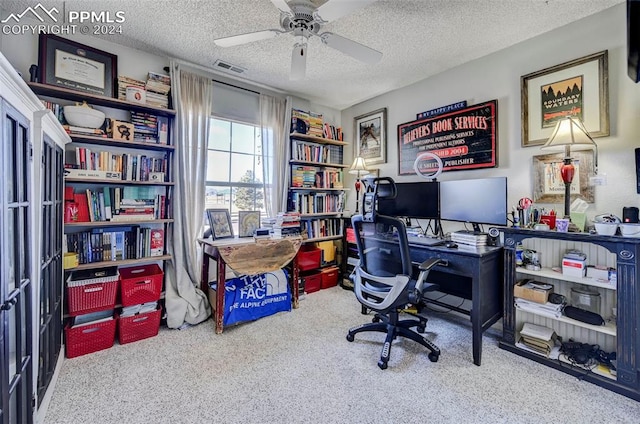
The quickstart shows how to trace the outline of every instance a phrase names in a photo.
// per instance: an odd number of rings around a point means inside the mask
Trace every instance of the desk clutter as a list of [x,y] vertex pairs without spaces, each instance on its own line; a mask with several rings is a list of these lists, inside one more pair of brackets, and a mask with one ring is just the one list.
[[[67,303],[69,319],[65,327],[66,349],[66,357],[71,358],[110,348],[114,344],[117,333],[119,344],[125,344],[158,335],[161,315],[161,308],[158,303],[161,293],[163,278],[163,272],[157,264],[145,265],[125,268],[111,267],[100,269],[71,271],[66,283]],[[118,299],[123,309],[116,313]]]

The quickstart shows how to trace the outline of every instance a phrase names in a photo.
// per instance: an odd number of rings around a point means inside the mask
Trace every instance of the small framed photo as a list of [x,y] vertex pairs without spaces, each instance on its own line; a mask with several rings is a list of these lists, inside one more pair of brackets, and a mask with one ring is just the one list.
[[[534,194],[533,201],[537,203],[562,203],[564,200],[565,186],[561,176],[560,170],[564,162],[564,153],[553,153],[551,154],[533,156],[534,186]],[[571,201],[579,198],[589,203],[595,203],[594,187],[589,185],[589,178],[594,171],[594,151],[576,151],[571,153],[575,169],[575,173],[570,187]]]
[[252,237],[255,233],[256,229],[260,228],[260,211],[239,211],[239,216],[238,227],[239,237]]
[[117,77],[117,56],[55,35],[47,34],[40,34],[39,41],[39,56],[38,67],[40,83],[56,86],[100,96],[116,97],[115,81]]
[[219,239],[230,238],[234,237],[230,214],[228,209],[207,209],[206,211],[212,233],[213,240]]
[[355,150],[355,155],[364,158],[367,165],[386,163],[386,150],[387,138],[386,134],[387,120],[387,109],[383,108],[354,118],[355,138],[354,136]]

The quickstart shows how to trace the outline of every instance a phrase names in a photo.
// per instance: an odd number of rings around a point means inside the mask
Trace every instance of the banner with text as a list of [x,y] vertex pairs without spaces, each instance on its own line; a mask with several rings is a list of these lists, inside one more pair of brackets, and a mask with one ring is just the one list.
[[[443,161],[443,171],[497,167],[497,100],[493,100],[449,113],[398,125],[399,175],[406,175],[415,174],[414,163],[417,157],[424,152],[428,152],[438,155]],[[425,159],[418,164],[419,171],[427,173],[433,171],[438,166],[436,161],[432,159]]]

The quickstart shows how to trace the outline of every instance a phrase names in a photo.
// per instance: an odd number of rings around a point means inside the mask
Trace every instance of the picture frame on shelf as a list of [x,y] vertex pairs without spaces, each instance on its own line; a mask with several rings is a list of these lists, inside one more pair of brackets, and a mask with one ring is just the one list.
[[605,50],[522,76],[521,81],[521,147],[543,145],[551,135],[557,121],[567,116],[577,116],[582,121],[592,137],[600,137],[609,136],[608,50]]
[[[564,183],[560,176],[561,174],[560,169],[564,162],[564,152],[533,156],[533,182],[534,192],[533,199],[534,203],[564,203],[564,198],[565,188]],[[571,186],[571,200],[579,198],[589,203],[594,203],[595,199],[594,192],[594,187],[589,185],[589,177],[594,171],[594,151],[571,151],[572,163],[575,168],[575,172]]]
[[354,140],[355,150],[354,157],[360,156],[365,159],[367,165],[386,163],[387,129],[387,108],[382,108],[375,111],[355,117],[354,121],[355,135]]
[[61,87],[81,92],[113,98],[118,94],[115,84],[117,76],[117,56],[113,54],[73,41],[51,34],[40,34],[39,39],[38,68],[39,82],[44,84]]
[[260,211],[239,211],[238,229],[239,237],[252,237],[257,229],[260,228]]
[[207,209],[206,211],[213,238],[214,240],[219,239],[232,238],[234,237],[232,224],[230,214],[228,209]]

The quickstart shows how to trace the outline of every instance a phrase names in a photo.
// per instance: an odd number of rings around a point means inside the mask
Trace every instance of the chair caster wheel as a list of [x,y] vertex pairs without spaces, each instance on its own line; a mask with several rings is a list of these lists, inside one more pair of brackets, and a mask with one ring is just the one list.
[[347,341],[352,342],[354,341],[354,335],[350,334],[346,334],[348,335],[346,337]]
[[387,369],[388,365],[387,362],[381,361],[380,362],[379,360],[378,365],[381,370],[383,370]]
[[437,362],[439,358],[439,354],[433,353],[433,352],[428,354],[428,357],[431,362]]
[[376,316],[373,317],[372,320],[373,323],[376,323],[381,321],[380,317],[376,315]]

